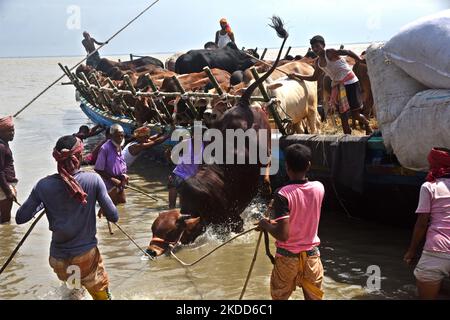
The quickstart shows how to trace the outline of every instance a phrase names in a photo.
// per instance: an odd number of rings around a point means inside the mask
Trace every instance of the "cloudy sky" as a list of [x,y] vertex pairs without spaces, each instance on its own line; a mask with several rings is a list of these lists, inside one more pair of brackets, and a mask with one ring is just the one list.
[[[259,0],[162,0],[116,38],[102,50],[102,54],[173,52],[202,47],[204,43],[213,39],[220,18],[227,17],[235,34],[238,46],[253,47],[278,47],[280,43],[272,30],[267,27],[268,19],[272,14],[280,15],[285,21],[291,34],[288,45],[293,46],[305,46],[313,35],[322,34],[329,43],[356,43],[387,40],[392,36],[405,24],[415,19],[450,7],[450,0]],[[100,0],[96,1],[82,0],[0,0],[0,57],[84,55],[84,50],[80,43],[82,39],[82,31],[87,30],[100,42],[113,34],[154,0]]]

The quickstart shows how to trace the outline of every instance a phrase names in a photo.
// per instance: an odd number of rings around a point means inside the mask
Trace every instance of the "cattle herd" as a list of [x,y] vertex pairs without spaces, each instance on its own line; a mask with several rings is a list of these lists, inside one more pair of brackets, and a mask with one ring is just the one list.
[[[239,50],[233,42],[221,49],[192,50],[184,54],[177,54],[166,62],[166,67],[158,60],[150,57],[124,62],[117,62],[102,58],[96,68],[82,65],[76,70],[76,75],[85,81],[110,90],[100,91],[86,98],[99,107],[116,115],[131,118],[139,125],[147,123],[190,125],[195,120],[205,120],[207,126],[216,128],[224,134],[229,129],[265,131],[271,134],[268,109],[291,127],[292,132],[318,133],[321,127],[318,106],[330,91],[325,78],[317,82],[297,81],[286,76],[293,73],[313,75],[315,60],[311,56],[281,59],[282,51],[288,37],[280,18],[272,17],[272,25],[283,42],[275,61],[261,61],[254,50],[250,53]],[[154,223],[152,229],[154,237],[150,243],[148,250],[152,255],[159,255],[179,240],[183,243],[190,243],[209,225],[225,225],[229,230],[238,231],[242,229],[242,220],[240,215],[257,193],[262,168],[266,173],[262,180],[265,192],[270,193],[270,182],[267,164],[260,163],[252,164],[245,161],[246,165],[224,164],[206,164],[201,166],[197,174],[185,181],[179,189],[181,210],[174,210],[160,214]],[[355,72],[367,73],[357,76],[363,81],[368,81],[367,68],[362,64],[355,64]],[[259,139],[255,142],[259,148],[265,148],[270,155],[270,137],[264,142]],[[364,98],[369,97],[370,86],[363,83]],[[194,98],[184,92],[202,93]],[[256,102],[255,96],[263,96],[262,102]]]
[[[273,65],[273,61],[260,60],[255,50],[245,51],[238,49],[234,43],[229,43],[226,47],[219,49],[192,50],[184,54],[178,53],[169,58],[165,65],[156,58],[146,57],[124,62],[118,62],[103,58],[96,67],[80,65],[76,71],[77,76],[84,72],[91,83],[106,88],[128,89],[130,84],[139,92],[149,92],[156,89],[161,95],[158,100],[148,96],[124,95],[119,96],[108,92],[98,95],[93,103],[99,107],[117,116],[124,116],[135,120],[137,124],[154,123],[188,125],[194,120],[216,119],[237,102],[233,97],[241,95],[255,80],[250,68],[254,68],[261,77]],[[324,121],[324,114],[319,117],[318,104],[326,105],[330,92],[331,81],[326,77],[316,82],[307,82],[290,79],[286,75],[294,72],[306,75],[313,75],[315,58],[298,56],[280,60],[277,68],[263,84],[264,88],[270,97],[276,98],[278,115],[284,123],[288,123],[289,133],[320,133],[320,120]],[[366,65],[362,63],[355,63],[352,58],[347,58],[361,82],[364,104],[363,113],[367,116],[372,115],[373,100]],[[164,96],[165,92],[180,92],[180,86],[187,92],[218,93],[204,69],[208,66],[224,94],[198,97],[186,99],[182,97]],[[267,103],[252,103],[266,111]],[[260,88],[256,88],[254,95],[261,96]],[[128,77],[129,81],[124,81],[124,77]]]

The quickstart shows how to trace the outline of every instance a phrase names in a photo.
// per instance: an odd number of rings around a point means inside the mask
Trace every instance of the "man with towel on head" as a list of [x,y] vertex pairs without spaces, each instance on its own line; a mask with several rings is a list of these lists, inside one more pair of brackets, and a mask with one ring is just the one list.
[[9,117],[0,118],[0,223],[5,223],[10,221],[11,215],[11,210],[13,202],[16,201],[16,191],[15,187],[18,181],[15,175],[15,170],[13,160],[12,152],[9,146],[9,142],[13,140],[15,131],[12,116],[7,116]]
[[216,44],[218,48],[223,48],[230,42],[236,43],[235,42],[235,38],[230,26],[228,23],[227,19],[223,18],[219,21],[221,28],[222,29],[216,32],[215,43]]
[[[108,194],[104,183],[97,173],[80,171],[80,166],[82,158],[83,144],[81,140],[72,135],[61,137],[57,142],[52,154],[58,165],[58,174],[48,176],[40,180],[33,189],[29,197],[19,209],[16,215],[16,222],[20,225],[31,220],[41,209],[45,208],[52,236],[49,263],[61,281],[68,281],[72,289],[81,289],[80,285],[86,288],[94,300],[110,300],[109,279],[103,264],[103,260],[97,247],[95,206],[97,201],[109,222],[118,222],[118,212]],[[78,273],[79,279],[75,278]]]

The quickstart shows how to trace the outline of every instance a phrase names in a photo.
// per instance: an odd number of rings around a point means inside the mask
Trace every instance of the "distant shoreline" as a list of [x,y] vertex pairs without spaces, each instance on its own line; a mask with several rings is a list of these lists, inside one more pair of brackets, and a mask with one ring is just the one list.
[[[81,59],[85,57],[85,55],[51,55],[47,56],[0,56],[0,59],[32,59],[37,58],[35,59],[42,58],[73,58],[78,57]],[[362,42],[348,43],[344,43],[344,46],[371,45],[369,44],[373,43],[386,42],[384,41],[372,41],[370,42]],[[140,53],[131,53],[134,55],[167,55],[176,53],[171,51],[169,52],[162,52]],[[110,57],[123,56],[129,56],[130,52],[126,53],[122,53],[104,54],[102,56]],[[308,48],[308,46],[292,46],[292,49],[303,49]],[[328,47],[338,47],[342,44],[340,43],[336,44],[327,44]],[[279,49],[277,46],[272,48],[266,48],[269,50],[275,50]],[[258,46],[258,50],[263,50],[264,48]]]

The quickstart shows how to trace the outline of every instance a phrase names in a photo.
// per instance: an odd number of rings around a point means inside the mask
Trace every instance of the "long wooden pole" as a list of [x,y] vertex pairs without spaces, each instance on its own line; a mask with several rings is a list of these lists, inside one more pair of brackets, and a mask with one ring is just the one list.
[[33,222],[21,240],[15,248],[7,260],[3,265],[0,270],[0,274],[4,273],[3,272],[7,267],[13,259],[19,250],[20,248],[28,237],[38,222],[46,212],[44,209],[39,215]]
[[[156,0],[148,6],[135,17],[131,20],[123,27],[109,38],[105,42],[83,59],[73,66],[69,71],[73,70],[103,47],[124,30],[131,24],[135,21],[147,11],[161,0]],[[21,114],[25,110],[35,101],[57,83],[67,75],[64,74],[54,81],[43,90],[29,102],[13,115],[14,118]]]

